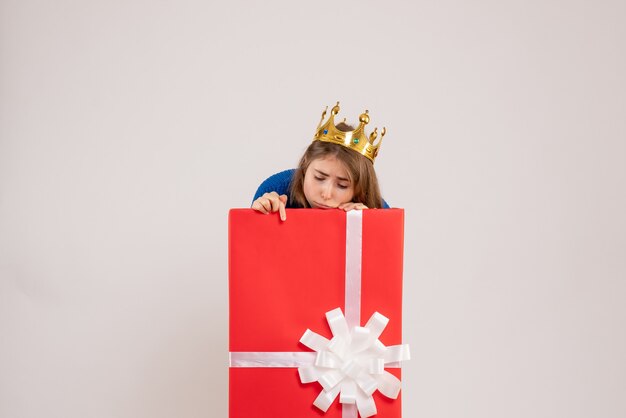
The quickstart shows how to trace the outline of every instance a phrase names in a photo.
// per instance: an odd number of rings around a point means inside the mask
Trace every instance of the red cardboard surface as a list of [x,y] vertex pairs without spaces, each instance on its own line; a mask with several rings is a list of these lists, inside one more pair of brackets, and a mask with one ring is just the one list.
[[[328,338],[333,338],[325,318],[326,312],[338,307],[344,311],[345,287],[345,263],[346,213],[340,210],[294,209],[287,210],[287,221],[281,222],[277,214],[265,215],[250,209],[232,209],[229,214],[229,351],[234,352],[298,352],[311,350],[299,343],[299,339],[307,328]],[[363,210],[362,277],[361,319],[362,326],[376,310],[391,320],[379,340],[386,345],[401,344],[403,237],[404,210],[400,209]],[[314,406],[313,402],[322,388],[318,383],[300,384],[297,368],[231,368],[229,387],[230,418],[287,417],[341,417],[341,406],[337,400],[325,414]],[[379,418],[399,418],[401,414],[401,399],[389,400],[376,391],[375,396]],[[386,369],[399,377],[400,369]]]

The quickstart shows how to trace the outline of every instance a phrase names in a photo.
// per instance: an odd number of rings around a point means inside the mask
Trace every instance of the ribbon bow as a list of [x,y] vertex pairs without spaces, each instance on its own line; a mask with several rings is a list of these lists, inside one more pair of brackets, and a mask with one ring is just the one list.
[[333,335],[331,340],[307,329],[299,341],[317,353],[314,364],[298,367],[301,383],[319,382],[323,389],[313,403],[318,408],[326,412],[339,394],[341,404],[356,404],[359,414],[364,418],[377,414],[376,405],[372,395],[378,389],[387,398],[397,399],[401,386],[400,380],[390,373],[384,370],[384,365],[410,359],[409,344],[391,346],[387,347],[378,339],[389,321],[386,317],[376,311],[364,327],[356,326],[349,330],[348,323],[339,307],[325,314]]

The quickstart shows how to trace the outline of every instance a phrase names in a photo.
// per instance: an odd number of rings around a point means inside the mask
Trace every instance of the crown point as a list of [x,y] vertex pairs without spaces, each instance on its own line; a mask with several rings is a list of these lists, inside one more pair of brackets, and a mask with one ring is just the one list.
[[339,104],[339,102],[337,102],[337,104],[333,107],[331,111],[333,115],[337,115],[338,114],[340,109]]
[[360,122],[364,124],[368,124],[370,120],[369,116],[367,113],[367,109],[366,112],[360,115],[359,120]]
[[319,130],[320,126],[321,128],[322,122],[323,122],[327,112],[328,108],[328,106],[326,106],[323,112],[319,123],[316,129]]
[[386,133],[386,129],[387,128],[383,127],[381,133],[381,140],[382,138]]
[[373,144],[373,143],[377,137],[378,134],[377,129],[376,127],[373,132],[372,131],[369,137],[369,142]]

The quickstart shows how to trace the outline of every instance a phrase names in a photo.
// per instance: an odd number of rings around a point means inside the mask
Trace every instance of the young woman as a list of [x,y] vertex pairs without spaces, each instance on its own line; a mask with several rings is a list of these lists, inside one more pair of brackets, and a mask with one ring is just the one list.
[[367,138],[363,128],[370,121],[367,111],[359,117],[360,125],[355,129],[344,121],[335,126],[334,117],[339,111],[339,103],[333,107],[329,120],[322,125],[326,112],[324,111],[314,139],[301,158],[297,169],[283,171],[268,178],[259,186],[253,200],[252,208],[266,214],[279,211],[281,219],[286,220],[286,208],[301,208],[342,209],[346,211],[355,209],[384,208],[389,207],[382,198],[373,164],[378,152],[382,138],[386,131],[383,127],[380,140],[374,144],[377,134],[376,128]]

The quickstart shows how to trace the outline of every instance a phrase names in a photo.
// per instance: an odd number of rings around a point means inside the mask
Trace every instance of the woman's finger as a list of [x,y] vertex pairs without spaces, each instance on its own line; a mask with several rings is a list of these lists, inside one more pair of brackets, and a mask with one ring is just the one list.
[[280,219],[283,221],[287,220],[286,219],[286,215],[285,202],[281,200],[279,200],[279,211]]
[[361,203],[349,202],[344,204],[343,204],[339,207],[341,208],[345,211],[355,210],[359,210],[368,209],[365,205]]
[[263,206],[260,201],[263,198],[258,198],[252,205],[252,209],[256,210],[262,213],[267,214],[267,211]]
[[272,212],[272,207],[270,199],[266,198],[261,198],[260,201],[266,212],[264,213],[268,213]]
[[273,196],[268,199],[271,208],[271,212],[277,212],[279,209],[280,201],[278,198],[278,196]]
[[262,196],[267,200],[269,207],[267,205],[266,207],[270,212],[274,212],[278,211],[279,195],[275,192],[269,192],[271,193],[266,193]]

